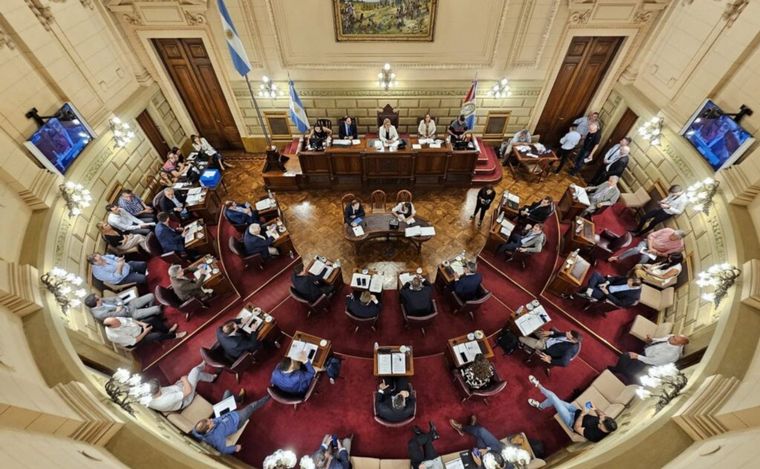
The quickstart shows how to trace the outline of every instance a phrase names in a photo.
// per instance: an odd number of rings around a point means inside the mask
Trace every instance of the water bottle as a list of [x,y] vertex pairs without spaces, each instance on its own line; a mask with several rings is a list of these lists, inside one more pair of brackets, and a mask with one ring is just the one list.
[[374,342],[374,350],[378,350],[379,348],[379,344],[378,342]]
[[289,256],[292,260],[294,257],[294,251],[291,249],[289,252]]

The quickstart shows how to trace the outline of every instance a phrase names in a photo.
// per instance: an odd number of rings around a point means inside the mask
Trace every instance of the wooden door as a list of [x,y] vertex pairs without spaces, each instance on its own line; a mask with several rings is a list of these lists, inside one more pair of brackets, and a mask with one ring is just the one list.
[[152,41],[160,57],[199,133],[207,139],[211,145],[220,150],[229,149],[243,149],[242,141],[237,129],[233,116],[227,104],[223,93],[202,40],[198,38],[186,38],[184,39],[153,39]]
[[601,165],[604,156],[611,147],[619,143],[622,138],[627,136],[631,137],[631,129],[640,116],[627,107],[624,113],[606,140],[601,147],[601,150],[596,152],[592,163],[585,165],[581,174],[587,180],[593,178]]
[[541,142],[550,145],[557,145],[560,138],[566,133],[571,122],[585,113],[598,87],[602,82],[623,40],[623,37],[574,37],[569,47],[534,133],[541,135]]
[[147,111],[145,110],[139,114],[136,119],[140,127],[147,137],[162,159],[165,160],[168,154],[171,149],[160,132],[157,126]]

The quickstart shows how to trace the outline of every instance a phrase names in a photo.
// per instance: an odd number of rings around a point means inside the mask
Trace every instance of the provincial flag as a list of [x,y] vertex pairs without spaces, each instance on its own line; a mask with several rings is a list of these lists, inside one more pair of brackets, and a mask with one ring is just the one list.
[[465,121],[469,130],[473,130],[476,119],[476,108],[475,99],[477,90],[478,82],[477,80],[473,80],[471,85],[464,99],[463,105],[461,109],[460,114],[465,116]]
[[289,80],[289,115],[291,120],[297,128],[300,133],[306,132],[309,128],[308,118],[300,98],[295,89],[293,81]]
[[236,30],[223,0],[217,0],[218,8],[220,13],[221,21],[228,47],[232,60],[234,66],[241,76],[246,76],[251,70],[251,65],[239,36]]

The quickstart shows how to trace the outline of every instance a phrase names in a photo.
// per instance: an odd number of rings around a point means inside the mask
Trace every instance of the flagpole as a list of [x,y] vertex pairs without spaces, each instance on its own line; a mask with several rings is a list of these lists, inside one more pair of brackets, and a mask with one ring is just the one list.
[[250,96],[254,106],[259,124],[263,130],[267,146],[267,151],[271,150],[272,146],[272,141],[267,129],[265,125],[261,114],[260,109],[254,95],[253,89],[247,74],[246,73],[245,78],[249,90]]

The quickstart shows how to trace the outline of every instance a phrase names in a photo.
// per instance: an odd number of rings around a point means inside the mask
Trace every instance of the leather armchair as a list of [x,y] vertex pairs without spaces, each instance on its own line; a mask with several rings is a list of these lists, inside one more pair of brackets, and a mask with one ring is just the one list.
[[307,401],[315,391],[316,386],[320,377],[320,373],[317,373],[313,379],[306,393],[302,396],[295,396],[289,393],[283,391],[271,385],[267,387],[267,392],[273,400],[282,404],[291,405],[296,409],[298,405]]
[[192,315],[208,307],[204,302],[197,298],[193,297],[183,302],[177,296],[171,287],[162,287],[161,285],[157,285],[154,291],[154,295],[156,299],[160,304],[174,308],[184,314],[186,321]]
[[172,251],[164,253],[158,240],[153,231],[147,235],[146,242],[150,255],[154,257],[157,257],[169,264],[179,264],[185,266],[188,264],[187,260],[175,251]]
[[309,302],[309,301],[299,296],[295,289],[291,286],[289,291],[292,298],[307,307],[307,318],[311,316],[312,313],[325,312],[327,311],[329,303],[329,299],[332,297],[333,293],[329,294],[323,294],[313,302]]
[[228,240],[228,247],[231,252],[242,260],[245,269],[252,265],[256,265],[259,270],[263,270],[264,262],[261,254],[257,253],[249,255],[245,255],[245,247],[242,242],[233,236],[230,236]]
[[627,232],[621,236],[609,230],[605,229],[596,236],[596,243],[592,249],[591,255],[592,259],[592,264],[596,265],[599,260],[607,261],[615,252],[630,245],[632,241],[632,236],[630,232]]
[[467,301],[462,300],[455,292],[454,290],[451,290],[451,296],[455,306],[454,314],[457,314],[467,312],[474,321],[474,313],[480,309],[481,305],[491,298],[492,293],[480,284],[478,291],[478,297],[475,299]]
[[225,355],[223,350],[219,343],[216,343],[210,348],[201,347],[201,357],[211,367],[231,373],[235,376],[236,382],[239,382],[239,377],[240,373],[244,372],[256,362],[255,357],[257,351],[249,352],[244,353],[234,361],[230,361]]
[[501,392],[507,387],[507,381],[502,379],[495,368],[491,383],[487,386],[479,389],[473,389],[466,383],[459,368],[453,368],[452,371],[454,381],[458,384],[464,395],[461,401],[462,403],[474,396],[482,398],[484,403],[488,406],[488,398]]
[[348,317],[355,325],[354,334],[358,331],[361,326],[369,326],[372,331],[376,331],[376,324],[379,318],[380,314],[379,312],[377,316],[369,318],[364,318],[353,315],[346,307],[345,313]]
[[400,303],[402,315],[405,323],[405,328],[409,328],[411,326],[419,327],[424,337],[425,333],[425,327],[431,324],[438,314],[437,302],[434,298],[432,301],[432,308],[433,312],[424,316],[412,316],[408,315],[405,305]]
[[657,324],[638,314],[632,323],[629,333],[640,340],[646,341],[647,337],[654,338],[664,337],[671,334],[674,324],[671,322],[665,322]]
[[417,407],[417,398],[416,393],[410,382],[409,387],[410,397],[414,397],[414,403],[413,414],[405,420],[397,422],[391,422],[384,419],[379,416],[377,412],[377,407],[376,402],[375,393],[373,393],[373,413],[375,421],[380,424],[386,427],[395,428],[401,427],[405,426],[414,421],[416,417]]

